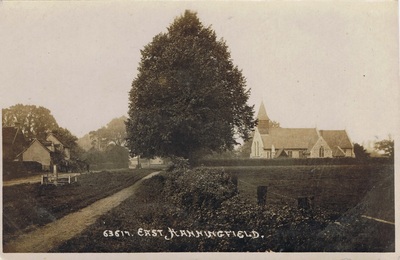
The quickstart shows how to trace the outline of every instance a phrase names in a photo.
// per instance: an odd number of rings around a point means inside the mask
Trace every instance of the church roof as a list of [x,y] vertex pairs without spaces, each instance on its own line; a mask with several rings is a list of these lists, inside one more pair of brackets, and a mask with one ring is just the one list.
[[261,135],[262,141],[263,139],[264,149],[271,149],[272,145],[277,149],[306,149],[308,150],[312,148],[319,139],[319,134],[315,128],[270,128],[269,134]]
[[278,152],[282,149],[298,149],[310,151],[320,138],[324,140],[332,150],[333,156],[338,157],[345,156],[343,149],[352,149],[353,146],[345,130],[321,130],[319,131],[315,128],[269,128],[268,123],[269,119],[263,102],[261,102],[257,118],[259,123],[257,127],[262,139],[264,149],[272,149],[273,146]]
[[345,130],[320,130],[320,134],[331,148],[333,149],[335,147],[339,147],[342,149],[349,149],[353,148],[353,146]]
[[344,152],[340,147],[336,146],[337,147],[332,147],[332,156],[335,157],[345,157],[345,153]]
[[258,120],[269,120],[269,118],[266,112],[266,110],[263,102],[261,102],[259,110],[257,117]]

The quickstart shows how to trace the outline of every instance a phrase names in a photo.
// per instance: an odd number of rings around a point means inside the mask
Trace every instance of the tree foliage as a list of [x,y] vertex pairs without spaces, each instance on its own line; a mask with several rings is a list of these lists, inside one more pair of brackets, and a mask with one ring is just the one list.
[[93,147],[100,150],[104,150],[110,143],[119,146],[124,146],[126,142],[126,129],[125,122],[127,118],[124,116],[112,119],[106,126],[99,129],[95,131],[92,131],[89,133],[91,141]]
[[158,156],[167,157],[172,155],[189,158],[202,151],[222,151],[232,149],[236,142],[236,136],[247,140],[255,124],[253,107],[246,104],[249,97],[250,91],[245,89],[246,82],[241,72],[232,62],[228,48],[223,40],[218,40],[214,31],[209,27],[204,27],[194,12],[187,11],[180,17],[176,18],[166,33],[159,33],[141,52],[142,56],[138,71],[138,75],[133,81],[129,99],[129,117],[127,121],[128,146],[132,155],[140,155],[144,157],[151,157]]
[[[49,109],[41,106],[17,104],[8,108],[2,109],[2,121],[3,127],[8,126],[19,127],[24,135],[27,141],[31,141],[35,138],[42,141],[46,139],[47,135],[51,132],[67,147],[70,148],[71,158],[76,159],[82,155],[83,151],[77,144],[77,137],[72,134],[68,129],[60,127]],[[61,161],[64,156],[55,154],[53,159],[56,161]]]
[[113,144],[110,145],[103,151],[93,148],[88,151],[84,153],[83,157],[84,161],[90,165],[92,169],[108,169],[125,168],[129,168],[129,151],[125,147],[119,146]]
[[57,130],[59,127],[55,119],[51,113],[50,110],[41,106],[17,104],[8,108],[2,109],[2,126],[18,126],[21,130],[27,140],[32,140],[33,138],[44,139],[49,131]]
[[109,162],[113,163],[114,167],[117,168],[128,168],[129,166],[129,151],[124,147],[116,145],[110,145],[107,149],[105,153],[106,161]]
[[74,135],[69,131],[69,130],[65,128],[60,127],[52,131],[52,132],[64,145],[70,149],[71,157],[72,159],[76,159],[82,157],[82,156],[85,151],[77,144],[78,138]]
[[384,155],[389,157],[390,158],[394,158],[394,141],[389,135],[389,138],[387,139],[382,140],[375,143],[375,149],[379,152],[383,152]]
[[354,153],[356,158],[359,159],[366,159],[370,157],[369,153],[366,150],[363,146],[357,143],[355,143],[354,146]]
[[269,128],[280,128],[280,123],[276,121],[270,120],[269,123]]

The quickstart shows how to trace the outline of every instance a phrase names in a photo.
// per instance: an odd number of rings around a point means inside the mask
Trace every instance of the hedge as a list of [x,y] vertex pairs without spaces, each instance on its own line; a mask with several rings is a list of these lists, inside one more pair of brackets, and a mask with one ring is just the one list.
[[229,167],[230,166],[281,166],[304,165],[343,165],[366,164],[392,164],[394,163],[393,159],[389,158],[379,157],[381,158],[369,158],[361,160],[361,159],[352,158],[346,157],[348,158],[315,158],[297,159],[293,158],[277,159],[252,159],[248,158],[244,159],[240,158],[222,159],[201,159],[195,162],[193,166],[205,166],[210,167],[225,166]]
[[3,180],[7,180],[15,178],[24,177],[34,175],[42,171],[42,166],[40,163],[32,161],[3,161]]

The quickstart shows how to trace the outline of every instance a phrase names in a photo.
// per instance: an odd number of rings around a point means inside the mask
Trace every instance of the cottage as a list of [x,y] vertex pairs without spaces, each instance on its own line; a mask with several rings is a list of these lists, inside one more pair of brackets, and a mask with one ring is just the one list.
[[24,161],[32,161],[39,162],[42,166],[42,170],[50,170],[53,164],[60,164],[60,166],[67,167],[70,159],[70,154],[69,149],[53,134],[51,133],[47,136],[45,141],[41,141],[35,138],[28,147],[22,152],[18,156],[19,160]]
[[315,128],[270,128],[270,120],[267,114],[263,102],[261,104],[258,115],[258,125],[255,129],[252,144],[250,158],[263,158],[268,159],[288,157],[289,158],[322,158],[345,157],[354,157],[354,148],[345,130],[318,130]]
[[21,153],[20,158],[23,161],[34,161],[38,162],[42,165],[42,169],[45,170],[50,170],[50,168],[52,161],[52,151],[51,151],[41,142],[37,139],[34,139],[26,150]]
[[53,133],[51,133],[46,137],[46,141],[51,144],[50,145],[48,148],[52,151],[55,152],[55,151],[59,151],[64,155],[64,159],[66,160],[70,160],[70,152],[69,148],[64,145]]

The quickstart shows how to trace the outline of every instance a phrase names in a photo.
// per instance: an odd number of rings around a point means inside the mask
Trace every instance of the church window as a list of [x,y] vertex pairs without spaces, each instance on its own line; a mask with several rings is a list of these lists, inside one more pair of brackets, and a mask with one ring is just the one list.
[[322,157],[320,158],[324,157],[324,149],[321,145],[319,152],[319,157]]

